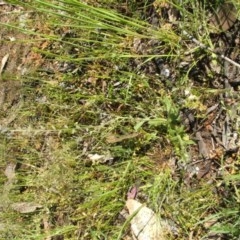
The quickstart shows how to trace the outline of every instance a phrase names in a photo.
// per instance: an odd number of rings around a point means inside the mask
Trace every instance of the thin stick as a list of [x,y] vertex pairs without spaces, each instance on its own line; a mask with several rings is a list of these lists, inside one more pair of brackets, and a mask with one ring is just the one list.
[[200,48],[205,49],[215,54],[221,58],[227,61],[237,67],[240,68],[240,64],[236,62],[222,54],[217,53],[216,51],[205,45],[192,36],[184,30],[183,29],[183,34],[185,35],[191,40],[199,46]]

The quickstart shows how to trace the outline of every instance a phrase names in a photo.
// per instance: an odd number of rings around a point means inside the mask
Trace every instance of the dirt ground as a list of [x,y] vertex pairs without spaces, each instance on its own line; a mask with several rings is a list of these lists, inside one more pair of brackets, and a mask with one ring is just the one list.
[[[3,136],[8,134],[8,132],[17,129],[20,121],[22,120],[18,118],[21,110],[24,104],[24,99],[22,90],[24,83],[24,79],[38,67],[42,63],[41,56],[31,51],[34,44],[29,41],[29,37],[18,31],[11,28],[1,26],[0,31],[0,110],[0,132]],[[12,187],[16,166],[16,160],[18,157],[18,150],[14,147],[10,150],[3,149],[2,156],[5,156],[1,163],[1,172],[7,177],[3,185],[2,194],[1,209],[5,211],[9,203],[9,199],[8,195]],[[31,15],[24,12],[22,8],[7,4],[2,3],[0,6],[0,22],[7,24],[17,25],[15,27],[24,27],[25,23],[30,19]],[[1,227],[3,227],[2,223],[0,222]]]
[[[1,109],[0,120],[0,125],[2,129],[8,128],[15,118],[17,113],[17,108],[19,108],[21,100],[21,90],[22,80],[25,76],[36,68],[36,62],[33,61],[33,55],[37,55],[31,51],[32,44],[26,41],[29,39],[24,34],[14,30],[7,27],[1,27],[0,32],[0,49],[1,47],[0,56],[1,61],[0,84],[0,105]],[[22,13],[22,8],[7,4],[0,5],[0,21],[4,23],[9,24],[17,25],[16,27],[24,26],[27,20],[30,16],[26,13]]]

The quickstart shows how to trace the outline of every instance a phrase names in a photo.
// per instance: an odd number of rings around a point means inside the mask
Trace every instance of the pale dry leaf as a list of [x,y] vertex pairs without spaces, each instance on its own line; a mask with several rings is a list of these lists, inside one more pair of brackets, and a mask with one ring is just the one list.
[[4,67],[5,67],[9,57],[9,54],[7,54],[2,58],[0,70],[0,76],[2,74]]
[[16,38],[12,36],[8,37],[11,42],[16,41]]
[[42,208],[42,205],[32,202],[17,202],[19,203],[15,203],[11,205],[12,209],[18,212],[23,213],[31,213],[35,211],[40,208]]
[[171,231],[170,230],[170,226],[168,226],[167,222],[159,219],[153,210],[145,206],[139,202],[133,199],[128,199],[126,202],[126,206],[129,212],[131,220],[131,228],[133,235],[136,240],[166,240],[166,234]]
[[171,8],[168,10],[169,22],[171,23],[175,23],[177,21],[178,15],[179,14],[177,9],[175,8]]
[[9,165],[8,163],[4,172],[5,175],[9,181],[12,181],[13,180],[15,176],[15,172],[16,164],[14,163],[9,163]]
[[87,156],[92,163],[93,165],[101,163],[111,162],[113,159],[113,158],[110,153],[105,154],[107,155],[92,154],[88,154],[88,156]]

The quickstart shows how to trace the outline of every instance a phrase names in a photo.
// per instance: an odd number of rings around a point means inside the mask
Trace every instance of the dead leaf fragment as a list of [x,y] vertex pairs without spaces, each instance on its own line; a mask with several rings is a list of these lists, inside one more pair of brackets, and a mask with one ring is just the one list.
[[11,205],[12,209],[18,212],[23,213],[31,213],[35,211],[40,208],[42,208],[42,205],[32,202],[18,202],[20,203],[15,203]]
[[128,134],[120,136],[112,135],[107,136],[106,141],[106,142],[110,144],[115,143],[121,142],[125,140],[132,139],[137,137],[141,134],[139,133],[131,133],[133,134]]
[[9,57],[9,54],[7,54],[2,58],[0,70],[0,76],[2,74],[4,67],[5,67]]
[[16,164],[14,163],[9,163],[6,167],[6,168],[4,172],[5,176],[7,177],[8,181],[12,181],[13,180],[15,176],[15,172]]
[[229,3],[223,3],[215,13],[210,17],[209,22],[209,23],[213,30],[211,31],[215,32],[219,32],[218,31],[222,32],[226,31],[233,26],[237,19],[237,10],[234,5],[235,4]]
[[110,153],[105,154],[107,155],[92,154],[88,154],[88,156],[87,156],[92,163],[93,165],[101,163],[112,162],[113,158]]
[[139,202],[133,199],[128,199],[126,202],[126,206],[129,212],[131,218],[131,228],[133,235],[134,239],[139,240],[163,240],[167,239],[166,234],[170,232],[170,227],[166,221],[160,220],[154,212],[149,208],[145,206]]

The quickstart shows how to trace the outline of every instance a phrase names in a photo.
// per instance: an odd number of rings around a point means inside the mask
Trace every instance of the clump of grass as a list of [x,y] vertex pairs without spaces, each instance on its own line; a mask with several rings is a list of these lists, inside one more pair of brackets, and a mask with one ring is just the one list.
[[238,239],[240,234],[239,229],[239,199],[240,201],[239,194],[239,178],[240,180],[239,174],[234,174],[230,175],[228,174],[224,177],[224,181],[221,183],[226,186],[225,187],[225,191],[227,195],[221,202],[221,205],[217,212],[207,218],[206,221],[211,221],[215,224],[211,227],[211,233],[214,234],[218,234],[224,237],[228,237],[232,239]]

